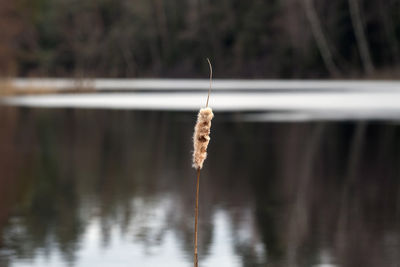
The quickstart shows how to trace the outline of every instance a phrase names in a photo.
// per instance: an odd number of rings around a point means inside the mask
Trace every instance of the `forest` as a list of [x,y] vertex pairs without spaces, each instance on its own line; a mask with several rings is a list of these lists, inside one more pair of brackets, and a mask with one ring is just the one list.
[[324,1],[302,0],[99,0],[0,0],[0,76],[6,77],[117,77],[198,78],[208,74],[208,67],[204,58],[211,58],[219,78],[273,78],[296,79],[326,78],[341,79],[359,78],[394,79],[400,77],[400,0],[346,0]]

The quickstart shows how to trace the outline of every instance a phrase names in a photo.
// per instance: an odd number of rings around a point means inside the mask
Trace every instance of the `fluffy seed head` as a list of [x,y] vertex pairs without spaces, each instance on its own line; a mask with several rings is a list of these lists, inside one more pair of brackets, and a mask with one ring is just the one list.
[[211,121],[214,115],[211,108],[207,107],[200,109],[198,114],[197,121],[194,131],[193,140],[194,147],[193,158],[193,167],[196,169],[202,169],[204,161],[207,156],[207,147],[209,143],[210,139],[210,135]]

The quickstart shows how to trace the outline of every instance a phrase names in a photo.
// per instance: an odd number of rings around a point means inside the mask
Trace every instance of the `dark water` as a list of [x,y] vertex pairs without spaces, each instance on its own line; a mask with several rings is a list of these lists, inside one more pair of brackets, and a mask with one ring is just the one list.
[[[195,173],[191,166],[191,135],[196,114],[176,112],[103,111],[97,110],[0,108],[0,266],[192,266]],[[253,123],[240,121],[238,114],[217,113],[213,123],[209,155],[202,173],[200,189],[200,266],[324,266],[400,266],[400,126],[396,123],[367,121],[345,122]]]

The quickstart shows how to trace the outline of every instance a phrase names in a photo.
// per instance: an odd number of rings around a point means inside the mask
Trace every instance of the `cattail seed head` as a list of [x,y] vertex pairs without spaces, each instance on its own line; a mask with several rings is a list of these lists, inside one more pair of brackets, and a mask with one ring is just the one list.
[[207,156],[207,147],[209,143],[210,139],[210,135],[211,121],[214,115],[211,108],[207,107],[200,109],[198,114],[197,121],[194,131],[193,140],[194,147],[193,158],[193,167],[196,169],[202,169],[204,161]]

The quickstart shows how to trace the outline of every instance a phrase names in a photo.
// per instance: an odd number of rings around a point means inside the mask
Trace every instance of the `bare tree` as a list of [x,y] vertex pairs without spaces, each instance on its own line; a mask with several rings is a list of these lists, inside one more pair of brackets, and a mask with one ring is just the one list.
[[393,17],[391,16],[390,11],[391,9],[395,8],[395,6],[389,2],[383,1],[378,2],[379,6],[380,19],[382,22],[383,29],[392,54],[392,60],[395,64],[399,64],[400,60],[400,49],[398,37],[396,35],[395,27],[396,23],[393,21]]
[[323,59],[325,65],[329,72],[334,76],[339,76],[340,72],[337,67],[333,60],[332,54],[328,45],[328,42],[323,32],[320,22],[313,4],[311,0],[303,0],[303,2],[307,18],[309,21],[313,35],[316,41],[318,48]]
[[374,72],[374,68],[371,57],[369,49],[368,42],[365,35],[359,9],[358,0],[348,0],[349,4],[351,18],[356,38],[358,47],[360,52],[361,60],[362,60],[363,66],[367,74],[370,74]]
[[12,1],[0,0],[0,26],[1,30],[0,41],[0,75],[6,75],[15,74],[17,67],[16,56],[17,52],[17,48],[15,44],[15,39],[23,32],[24,28],[23,19],[18,12],[18,8],[17,4]]
[[153,6],[155,19],[157,27],[158,34],[160,39],[162,52],[164,57],[166,56],[169,45],[168,46],[169,37],[169,33],[167,23],[167,17],[164,5],[164,0],[153,0],[152,3]]

